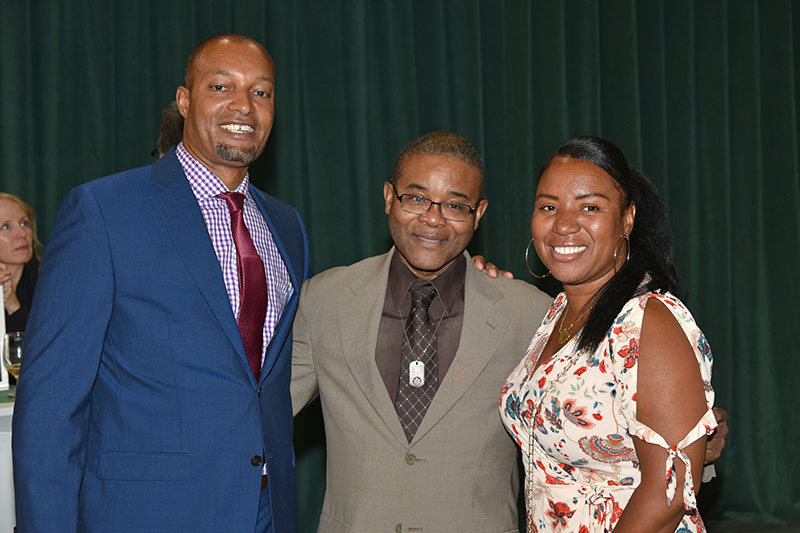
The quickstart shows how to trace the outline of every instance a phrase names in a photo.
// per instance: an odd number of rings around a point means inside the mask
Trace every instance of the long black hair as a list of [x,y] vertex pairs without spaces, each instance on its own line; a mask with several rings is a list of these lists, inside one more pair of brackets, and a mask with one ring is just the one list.
[[[579,337],[579,349],[594,351],[603,340],[617,315],[628,300],[636,294],[644,292],[670,292],[680,298],[683,291],[674,262],[674,250],[672,234],[664,207],[655,185],[638,170],[630,166],[622,151],[612,143],[599,137],[583,136],[569,139],[560,146],[539,173],[539,178],[554,159],[564,157],[579,159],[595,164],[607,173],[617,182],[624,192],[623,210],[633,203],[636,207],[633,229],[629,237],[630,258],[599,291],[597,298]],[[647,274],[651,277],[650,281],[640,289],[640,285]],[[623,243],[618,243],[620,254],[627,254]]]

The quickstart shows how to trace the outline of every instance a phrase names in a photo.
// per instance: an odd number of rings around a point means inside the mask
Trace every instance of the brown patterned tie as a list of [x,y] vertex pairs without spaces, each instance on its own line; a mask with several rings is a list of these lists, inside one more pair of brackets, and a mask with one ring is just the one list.
[[[404,341],[401,350],[401,363],[400,376],[395,407],[400,421],[410,444],[439,386],[436,328],[429,315],[429,307],[436,294],[436,289],[431,283],[417,280],[410,287],[411,299],[411,308],[405,327]],[[424,366],[424,383],[420,386],[415,386],[410,382],[414,379],[409,370],[411,362],[420,361]]]
[[243,221],[243,212],[244,194],[237,192],[226,192],[217,196],[225,199],[231,216],[231,228],[234,242],[237,252],[237,263],[240,307],[237,323],[250,365],[257,382],[260,376],[264,325],[267,305],[267,288],[264,264],[256,250],[249,232]]

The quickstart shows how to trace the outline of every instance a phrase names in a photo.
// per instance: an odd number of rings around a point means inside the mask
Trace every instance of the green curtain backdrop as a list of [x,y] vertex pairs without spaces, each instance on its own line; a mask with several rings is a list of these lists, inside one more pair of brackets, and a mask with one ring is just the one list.
[[[529,280],[521,255],[528,240],[534,181],[539,166],[563,139],[576,134],[597,134],[613,140],[656,182],[666,199],[678,245],[679,266],[689,291],[688,304],[713,345],[717,403],[730,411],[730,435],[717,480],[702,490],[705,516],[755,522],[800,523],[800,468],[797,385],[800,363],[795,337],[800,257],[800,133],[800,3],[787,0],[500,1],[384,0],[299,1],[229,0],[1,0],[0,5],[0,190],[20,194],[36,208],[45,243],[59,202],[70,188],[93,178],[147,163],[157,136],[160,108],[173,99],[189,51],[204,37],[232,30],[260,40],[274,56],[277,74],[276,123],[266,152],[251,170],[253,182],[300,209],[309,231],[316,271],[382,252],[389,246],[380,192],[396,153],[409,140],[431,130],[448,129],[466,136],[484,152],[488,170],[490,207],[472,248]],[[322,426],[318,408],[298,417],[297,438],[301,532],[315,529],[325,483]]]

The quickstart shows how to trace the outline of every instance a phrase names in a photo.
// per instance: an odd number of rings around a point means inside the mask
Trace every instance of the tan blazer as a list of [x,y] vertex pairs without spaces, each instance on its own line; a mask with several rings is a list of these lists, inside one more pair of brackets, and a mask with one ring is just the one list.
[[518,487],[517,447],[502,425],[498,410],[499,393],[507,376],[520,360],[552,299],[529,284],[504,278],[492,279],[467,264],[465,287],[465,306],[462,333],[457,354],[415,436],[409,445],[375,361],[376,343],[387,284],[392,250],[386,254],[370,258],[350,266],[331,269],[313,278],[303,286],[294,328],[292,396],[295,413],[320,394],[327,442],[327,487],[318,532],[442,532],[475,533],[516,532],[518,527],[517,501]]

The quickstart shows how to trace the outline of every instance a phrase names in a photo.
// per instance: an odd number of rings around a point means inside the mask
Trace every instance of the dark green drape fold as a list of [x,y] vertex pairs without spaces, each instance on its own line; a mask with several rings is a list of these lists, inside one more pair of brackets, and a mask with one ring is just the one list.
[[[569,136],[594,133],[611,139],[658,185],[667,203],[676,239],[679,268],[688,291],[687,302],[714,348],[717,403],[730,411],[731,436],[718,468],[719,478],[700,492],[706,517],[763,522],[800,522],[800,473],[797,386],[800,358],[794,337],[800,265],[800,53],[800,4],[789,0],[546,0],[542,1],[348,0],[329,1],[199,0],[122,1],[6,0],[0,3],[0,190],[17,193],[35,206],[44,242],[62,198],[71,187],[102,175],[149,163],[162,107],[173,99],[189,52],[203,38],[226,31],[246,33],[263,43],[276,60],[276,124],[265,152],[251,169],[253,182],[298,208],[308,227],[316,271],[382,252],[390,245],[383,212],[382,183],[389,177],[395,154],[412,138],[432,130],[451,130],[466,136],[482,150],[487,163],[489,210],[471,248],[529,280],[523,261],[537,170],[559,143]],[[297,437],[301,532],[315,529],[324,491],[324,449],[318,408],[298,417]]]

